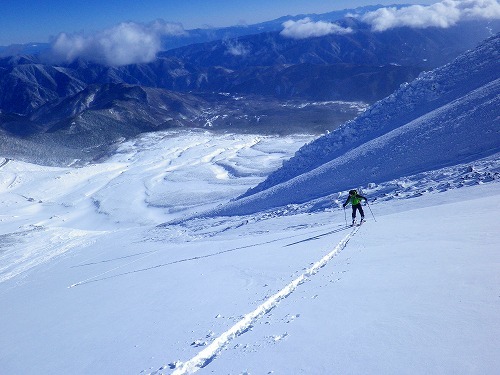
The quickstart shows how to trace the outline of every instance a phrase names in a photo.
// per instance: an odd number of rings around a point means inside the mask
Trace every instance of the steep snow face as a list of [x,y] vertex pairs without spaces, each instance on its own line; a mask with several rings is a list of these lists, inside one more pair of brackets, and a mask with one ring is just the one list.
[[452,63],[432,72],[425,73],[418,79],[372,107],[362,116],[299,150],[293,158],[256,188],[248,191],[240,201],[218,210],[216,214],[228,215],[254,212],[258,210],[281,206],[292,203],[300,203],[369,182],[377,183],[398,177],[435,169],[491,155],[500,151],[500,122],[498,116],[498,109],[500,105],[500,86],[498,56],[500,49],[500,36],[496,35],[474,50],[465,54]]
[[[447,154],[441,161],[433,156],[433,161],[426,162],[428,156],[442,152],[440,144],[444,143],[453,147],[455,142],[454,137],[466,138],[474,132],[479,131],[482,135],[475,144],[471,142],[467,149],[458,151],[459,160],[478,153],[494,153],[499,144],[497,111],[499,67],[500,35],[496,35],[484,42],[475,49],[465,53],[449,64],[430,72],[422,73],[418,79],[404,86],[387,98],[377,103],[355,120],[349,122],[335,131],[301,148],[292,159],[285,163],[282,168],[272,174],[262,183],[243,195],[247,196],[256,193],[310,171],[347,153],[368,142],[385,135],[387,139],[371,143],[380,146],[396,134],[388,135],[392,131],[410,123],[415,132],[408,132],[409,128],[399,131],[400,152],[396,156],[402,164],[407,163],[404,159],[407,154],[405,144],[412,143],[417,146],[411,139],[420,124],[425,123],[428,140],[420,139],[418,146],[426,149],[410,156],[421,160],[422,169],[439,167],[453,162],[453,154]],[[383,171],[389,167],[376,159],[371,157],[368,164],[351,164],[347,170],[357,170],[362,168],[371,172],[371,178],[375,179],[386,178],[390,173],[379,174],[375,170]],[[365,147],[365,151],[375,156],[376,152]],[[406,140],[400,137],[405,133],[409,136]],[[336,181],[342,175],[338,173],[334,177]]]
[[[401,176],[406,176],[461,162],[468,162],[482,156],[486,156],[500,149],[499,123],[495,121],[500,103],[500,80],[496,80],[490,84],[464,97],[360,146],[311,171],[268,189],[225,206],[217,210],[217,215],[240,215],[294,203],[302,203],[343,190],[372,183],[377,184]],[[458,115],[455,119],[451,114]]]

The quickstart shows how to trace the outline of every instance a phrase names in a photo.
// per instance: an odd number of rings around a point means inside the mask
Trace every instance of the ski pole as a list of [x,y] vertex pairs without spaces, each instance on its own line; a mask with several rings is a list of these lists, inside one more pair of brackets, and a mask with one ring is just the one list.
[[377,222],[377,220],[376,220],[374,215],[368,202],[367,200],[366,202],[373,217],[375,222]]
[[345,207],[343,207],[344,211],[345,221],[347,227],[348,223],[347,225],[347,219]]

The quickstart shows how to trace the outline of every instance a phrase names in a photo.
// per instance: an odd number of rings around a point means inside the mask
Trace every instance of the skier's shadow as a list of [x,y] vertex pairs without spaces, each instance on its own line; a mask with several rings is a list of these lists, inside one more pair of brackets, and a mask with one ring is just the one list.
[[302,240],[285,245],[282,247],[287,247],[310,241],[318,239],[324,236],[325,236],[343,231],[349,229],[349,227],[343,227],[318,235]]

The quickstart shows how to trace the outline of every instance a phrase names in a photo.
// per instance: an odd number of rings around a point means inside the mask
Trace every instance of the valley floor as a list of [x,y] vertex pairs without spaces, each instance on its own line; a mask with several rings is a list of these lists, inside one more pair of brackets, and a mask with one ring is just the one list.
[[[12,374],[30,371],[43,374],[176,374],[199,370],[199,374],[493,374],[500,366],[499,270],[500,263],[498,221],[500,190],[498,179],[477,179],[455,190],[453,173],[435,173],[433,182],[420,176],[421,185],[409,178],[382,186],[371,185],[366,192],[372,203],[365,209],[368,221],[360,227],[346,227],[345,212],[335,203],[318,202],[319,210],[309,206],[239,217],[178,219],[210,206],[211,197],[176,212],[164,184],[167,169],[182,161],[182,173],[168,176],[188,193],[188,181],[198,175],[209,185],[221,180],[237,194],[247,186],[233,176],[239,175],[253,185],[260,177],[251,161],[271,161],[269,168],[287,155],[274,153],[273,142],[229,139],[223,150],[215,149],[199,135],[199,148],[186,149],[179,143],[168,146],[182,156],[160,164],[156,151],[134,163],[133,145],[109,164],[65,171],[9,161],[2,166],[0,272],[0,336],[2,373]],[[217,168],[217,154],[233,151],[232,178]],[[498,161],[494,158],[480,165],[489,165],[497,173]],[[301,142],[288,139],[290,153]],[[177,224],[156,225],[174,218]],[[397,184],[398,191],[387,188]],[[219,193],[216,204],[224,199]]]

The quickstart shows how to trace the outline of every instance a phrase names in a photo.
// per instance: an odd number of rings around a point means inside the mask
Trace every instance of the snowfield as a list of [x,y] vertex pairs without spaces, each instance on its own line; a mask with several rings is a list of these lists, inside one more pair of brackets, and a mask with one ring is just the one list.
[[[500,153],[498,50],[500,43],[499,34],[444,67],[424,75],[368,109],[365,114],[316,140],[312,135],[265,136],[182,130],[147,134],[123,143],[116,154],[101,164],[61,168],[38,166],[0,157],[0,372],[5,375],[32,372],[39,374],[287,374],[497,374],[500,367],[500,238],[498,213],[500,209]],[[347,190],[355,188],[370,200],[365,209],[367,222],[359,226],[347,226],[351,211],[342,209]]]
[[2,159],[5,163],[0,169],[0,199],[2,206],[0,240],[0,281],[4,281],[40,263],[113,230],[145,225],[154,225],[211,207],[240,194],[263,179],[265,175],[280,165],[283,159],[289,157],[305,142],[313,138],[309,135],[286,137],[250,135],[222,135],[201,131],[151,133],[125,143],[108,162],[80,168],[62,168],[46,167]]
[[0,170],[1,233],[0,334],[2,372],[13,374],[30,370],[43,374],[182,374],[191,372],[225,374],[359,374],[363,373],[392,374],[493,374],[499,367],[498,350],[500,346],[498,225],[500,158],[496,155],[478,161],[361,187],[372,203],[365,210],[368,221],[360,227],[347,227],[342,204],[346,192],[336,192],[317,200],[245,216],[200,217],[200,213],[226,202],[257,183],[312,137],[306,135],[283,138],[201,132],[149,134],[124,144],[119,153],[105,163],[81,168],[52,168],[5,160]]

